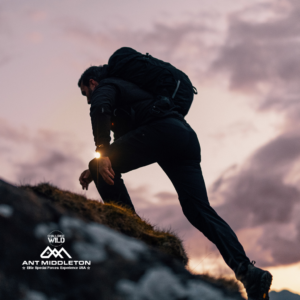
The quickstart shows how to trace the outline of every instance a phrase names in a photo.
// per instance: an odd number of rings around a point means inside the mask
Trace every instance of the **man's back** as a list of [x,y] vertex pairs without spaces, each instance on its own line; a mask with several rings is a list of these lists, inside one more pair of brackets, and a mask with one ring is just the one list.
[[103,108],[108,114],[111,114],[111,123],[113,124],[111,128],[115,135],[115,139],[123,135],[127,132],[133,129],[158,119],[165,118],[171,116],[183,120],[183,116],[174,110],[174,106],[168,97],[163,97],[155,96],[144,90],[132,83],[119,78],[106,78],[108,79],[101,80],[92,95],[91,104],[91,117],[98,117],[98,113],[93,113]]

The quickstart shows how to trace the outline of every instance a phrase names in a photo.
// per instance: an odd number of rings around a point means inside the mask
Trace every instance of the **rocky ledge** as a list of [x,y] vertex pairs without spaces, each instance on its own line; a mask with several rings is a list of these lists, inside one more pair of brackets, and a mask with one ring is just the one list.
[[115,230],[103,224],[87,220],[74,211],[70,210],[56,202],[50,201],[30,191],[18,188],[0,180],[0,299],[11,300],[80,300],[84,299],[95,300],[194,300],[219,300],[242,299],[238,292],[234,292],[218,284],[210,283],[190,273],[186,270],[182,261],[152,247],[135,237],[131,237]]

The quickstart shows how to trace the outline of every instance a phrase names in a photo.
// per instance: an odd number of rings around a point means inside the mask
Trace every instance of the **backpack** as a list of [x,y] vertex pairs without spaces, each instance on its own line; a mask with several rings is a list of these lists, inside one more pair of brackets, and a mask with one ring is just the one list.
[[172,100],[176,110],[184,116],[188,113],[193,100],[194,94],[198,94],[196,88],[194,87],[186,74],[168,63],[153,57],[147,53],[144,55],[129,47],[122,47],[113,53],[108,62],[107,71],[108,77],[117,77],[129,81],[156,96],[165,96]]

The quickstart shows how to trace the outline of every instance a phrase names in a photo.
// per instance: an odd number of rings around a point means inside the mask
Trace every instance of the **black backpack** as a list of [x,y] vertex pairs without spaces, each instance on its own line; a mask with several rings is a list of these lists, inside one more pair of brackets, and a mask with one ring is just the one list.
[[109,77],[117,77],[131,82],[137,85],[141,88],[155,95],[159,95],[168,97],[173,100],[176,110],[184,116],[188,113],[193,100],[194,94],[197,94],[197,90],[192,84],[187,75],[173,66],[171,64],[155,58],[148,54],[144,55],[129,47],[123,47],[114,52],[113,55],[109,58],[107,70]]

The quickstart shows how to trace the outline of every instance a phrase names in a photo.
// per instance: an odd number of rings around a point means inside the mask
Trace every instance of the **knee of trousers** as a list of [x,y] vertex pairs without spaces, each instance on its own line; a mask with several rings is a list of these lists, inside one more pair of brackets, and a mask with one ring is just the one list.
[[121,173],[117,170],[115,170],[115,178],[114,176],[115,185],[113,186],[108,185],[104,180],[100,174],[100,172],[98,175],[98,160],[95,158],[89,162],[89,169],[91,173],[93,179],[98,189],[101,188],[107,189],[112,189],[116,186],[120,184],[120,182],[123,182],[123,180],[121,177]]
[[187,218],[188,219],[195,220],[193,219],[199,218],[199,211],[187,201],[180,201],[181,203],[182,210],[184,214]]
[[89,165],[89,169],[91,173],[92,177],[94,181],[98,188],[99,183],[100,185],[101,183],[102,186],[101,181],[105,182],[104,181],[101,175],[99,174],[101,173],[97,174],[98,172],[98,160],[96,158],[90,161],[88,167]]
[[97,170],[97,162],[96,158],[90,161],[88,166],[90,171],[92,172],[96,170]]
[[98,163],[97,159],[94,159],[89,162],[89,169],[91,173],[92,178],[95,184],[98,191],[104,202],[108,197],[109,199],[114,186],[111,186],[106,183],[102,177],[100,173],[98,173]]
[[[97,178],[96,175],[97,177],[98,169],[98,163],[99,163],[98,159],[95,158],[90,161],[88,166],[90,171],[92,175],[92,178]],[[102,178],[101,175],[100,177]]]

